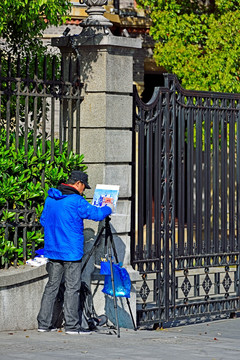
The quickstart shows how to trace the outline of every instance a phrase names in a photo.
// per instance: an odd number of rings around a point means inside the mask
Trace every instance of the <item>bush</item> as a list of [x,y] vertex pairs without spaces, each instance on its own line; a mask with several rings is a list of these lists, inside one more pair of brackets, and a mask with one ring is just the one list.
[[[16,151],[15,134],[10,134],[10,147],[7,149],[6,142],[7,133],[5,129],[0,129],[0,180],[1,184],[0,191],[0,254],[1,261],[0,266],[13,263],[17,258],[19,264],[30,258],[36,249],[43,245],[43,237],[39,220],[43,209],[45,198],[50,187],[55,187],[61,182],[66,181],[72,170],[77,169],[84,171],[88,168],[83,163],[83,155],[77,155],[72,152],[68,153],[68,143],[63,143],[62,153],[59,150],[59,139],[54,140],[54,157],[52,162],[51,157],[51,143],[48,139],[45,144],[45,153],[42,152],[42,138],[39,136],[36,141],[36,145],[34,150],[34,139],[31,131],[28,135],[28,150],[26,154],[25,149],[24,136],[20,136],[19,141],[19,147]],[[17,228],[21,221],[24,223],[31,223],[29,227],[32,231],[26,231],[24,236],[24,226]]]

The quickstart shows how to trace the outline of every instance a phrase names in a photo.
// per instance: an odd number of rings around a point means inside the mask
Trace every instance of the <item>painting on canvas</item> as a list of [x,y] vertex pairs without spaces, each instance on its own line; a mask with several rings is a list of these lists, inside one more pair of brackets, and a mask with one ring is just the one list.
[[101,207],[106,205],[110,205],[113,210],[113,214],[114,213],[116,212],[116,208],[119,192],[119,187],[120,186],[116,185],[97,184],[96,187],[93,198],[92,204],[96,206]]

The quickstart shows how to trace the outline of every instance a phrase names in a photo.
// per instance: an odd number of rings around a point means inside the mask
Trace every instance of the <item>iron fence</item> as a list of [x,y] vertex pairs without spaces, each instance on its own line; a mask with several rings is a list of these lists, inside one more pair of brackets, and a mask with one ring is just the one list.
[[[16,152],[23,148],[26,156],[25,168],[28,167],[29,156],[33,158],[37,155],[44,155],[49,147],[51,155],[49,161],[53,161],[56,149],[55,138],[59,139],[57,150],[60,154],[63,150],[63,144],[67,144],[68,155],[72,151],[76,154],[80,154],[80,104],[83,99],[81,94],[82,86],[79,73],[79,59],[69,57],[67,62],[61,57],[56,56],[52,57],[48,56],[33,59],[27,58],[23,60],[9,56],[2,52],[0,56],[0,119],[1,141],[5,141],[6,149],[15,146]],[[21,257],[25,263],[30,252],[34,256],[35,248],[34,234],[42,229],[36,211],[36,203],[34,199],[19,206],[10,201],[5,201],[0,210],[0,236],[1,242],[0,267],[9,265],[6,259],[9,252],[14,252],[14,264],[16,265],[19,252],[22,251]],[[42,186],[44,189],[44,167],[41,171]],[[29,154],[30,140],[33,151]],[[38,242],[42,235],[38,234]]]

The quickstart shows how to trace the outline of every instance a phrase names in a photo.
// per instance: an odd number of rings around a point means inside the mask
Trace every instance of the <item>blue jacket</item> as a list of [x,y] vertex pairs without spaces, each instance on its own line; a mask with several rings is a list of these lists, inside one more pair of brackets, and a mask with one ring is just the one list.
[[102,220],[111,213],[111,208],[107,206],[100,208],[90,204],[76,191],[75,191],[68,195],[64,195],[60,190],[52,188],[48,191],[48,196],[46,200],[43,212],[41,216],[40,221],[44,228],[44,254],[47,258],[66,261],[77,261],[82,258],[84,251],[83,219],[90,219],[96,221],[100,221]]

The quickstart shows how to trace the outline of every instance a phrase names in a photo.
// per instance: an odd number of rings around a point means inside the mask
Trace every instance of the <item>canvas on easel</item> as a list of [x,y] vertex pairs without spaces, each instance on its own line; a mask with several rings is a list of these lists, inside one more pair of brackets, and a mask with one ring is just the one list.
[[94,205],[100,207],[110,204],[112,208],[114,213],[116,212],[116,208],[119,192],[119,190],[120,186],[118,185],[97,184],[95,190],[92,203]]

